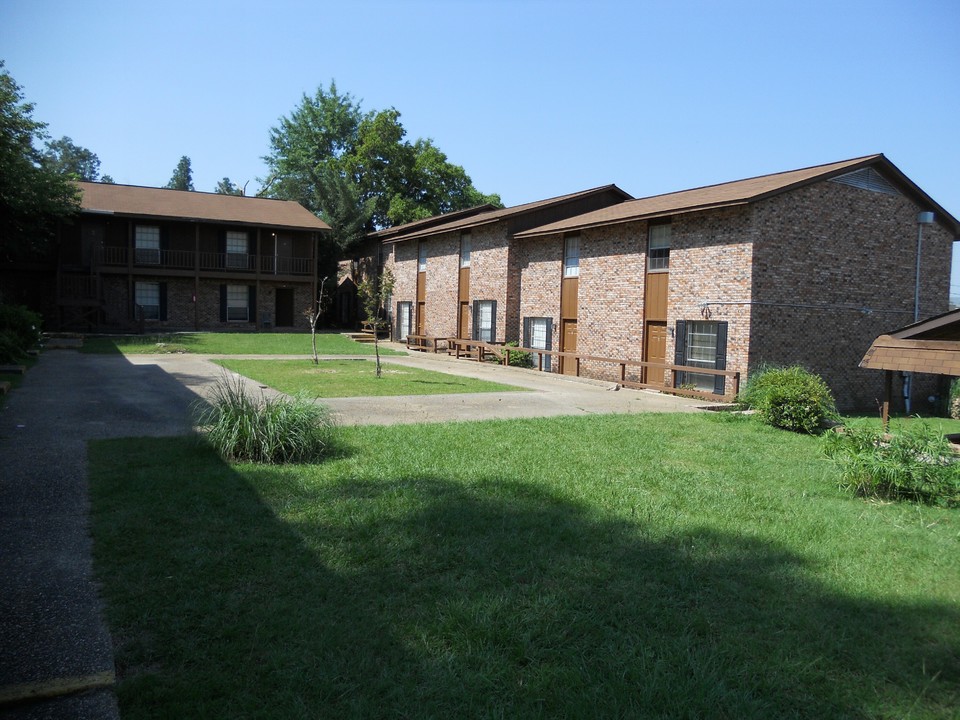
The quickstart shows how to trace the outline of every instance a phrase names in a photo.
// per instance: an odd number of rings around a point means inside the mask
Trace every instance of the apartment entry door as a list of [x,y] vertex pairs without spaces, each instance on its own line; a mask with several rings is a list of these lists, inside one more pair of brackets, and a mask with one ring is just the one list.
[[[567,319],[562,321],[561,336],[562,345],[561,351],[575,353],[577,349],[577,320],[571,320]],[[561,370],[562,374],[571,375],[577,375],[577,363],[576,358],[561,357]]]
[[294,290],[289,288],[276,288],[275,316],[275,324],[279,327],[292,327],[294,324]]
[[[647,322],[646,326],[644,359],[648,362],[662,364],[666,362],[667,327],[665,322]],[[645,371],[645,383],[662,385],[664,381],[664,367],[647,367]]]

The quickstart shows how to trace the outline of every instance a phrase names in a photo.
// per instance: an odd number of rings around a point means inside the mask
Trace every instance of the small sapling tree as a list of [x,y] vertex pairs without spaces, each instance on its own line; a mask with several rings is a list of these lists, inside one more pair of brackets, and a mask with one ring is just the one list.
[[374,333],[374,340],[376,360],[376,375],[378,379],[382,376],[382,372],[379,351],[379,330],[387,325],[386,319],[381,318],[381,313],[385,308],[393,290],[394,280],[392,273],[387,267],[379,275],[375,274],[364,279],[357,286],[358,295],[365,313]]
[[321,282],[317,298],[311,305],[304,309],[302,314],[308,320],[311,330],[313,357],[313,361],[315,365],[319,365],[316,336],[316,329],[319,319],[324,313],[329,302],[329,296],[325,290],[325,285],[329,278],[325,276]]

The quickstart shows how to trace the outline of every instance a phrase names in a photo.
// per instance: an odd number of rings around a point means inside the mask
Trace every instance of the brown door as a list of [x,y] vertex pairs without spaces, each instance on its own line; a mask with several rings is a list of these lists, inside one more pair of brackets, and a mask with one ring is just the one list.
[[458,329],[458,337],[464,339],[469,338],[469,327],[470,313],[469,304],[466,302],[461,302],[460,307]]
[[[648,322],[646,326],[644,357],[647,362],[662,364],[666,362],[666,350],[667,328],[665,322]],[[645,370],[646,383],[662,385],[664,380],[664,369],[660,367],[650,367]]]
[[425,321],[425,302],[417,302],[416,323],[416,335],[424,335]]
[[[577,348],[577,320],[562,320],[562,345],[561,350],[564,352],[576,352]],[[577,375],[577,363],[575,358],[561,357],[561,373],[569,375]]]

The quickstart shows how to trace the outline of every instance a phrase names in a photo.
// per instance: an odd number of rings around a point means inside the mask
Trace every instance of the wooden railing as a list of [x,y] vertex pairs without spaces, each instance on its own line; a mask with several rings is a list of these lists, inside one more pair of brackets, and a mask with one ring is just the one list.
[[[458,358],[467,358],[479,361],[494,359],[504,365],[509,365],[512,352],[534,355],[536,369],[544,371],[544,357],[557,358],[574,364],[574,375],[580,377],[581,362],[610,365],[618,368],[615,380],[625,387],[656,390],[672,394],[714,400],[733,400],[739,392],[740,373],[732,370],[718,370],[700,367],[613,358],[560,351],[521,347],[457,338],[447,338],[448,353]],[[667,372],[672,380],[677,374],[686,373],[701,375],[722,376],[727,379],[722,394],[681,386],[677,387],[667,384]],[[663,372],[665,383],[653,383],[640,380],[628,379],[628,368],[639,368],[641,378],[651,370]]]
[[[301,257],[288,257],[269,255],[257,255],[245,253],[197,252],[186,250],[164,250],[144,248],[136,248],[133,252],[133,265],[138,268],[147,267],[156,267],[162,269],[198,269],[202,271],[217,271],[247,273],[257,272],[258,266],[262,274],[309,275],[313,272],[314,262],[311,258]],[[127,266],[130,256],[128,247],[106,246],[99,251],[98,263],[105,266]]]

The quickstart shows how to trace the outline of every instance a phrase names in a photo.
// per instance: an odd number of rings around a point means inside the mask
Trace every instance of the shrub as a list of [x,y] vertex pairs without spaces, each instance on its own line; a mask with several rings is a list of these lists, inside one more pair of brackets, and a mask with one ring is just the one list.
[[960,419],[960,378],[954,378],[951,383],[950,388],[949,411],[949,416],[954,419]]
[[41,316],[25,307],[0,304],[0,354],[3,358],[2,362],[7,363],[15,361],[24,355],[26,351],[38,344],[40,337]]
[[826,455],[836,462],[841,470],[841,488],[851,490],[860,496],[896,500],[907,500],[951,507],[960,507],[960,466],[948,442],[940,430],[924,423],[916,422],[909,427],[898,429],[897,433],[887,436],[880,431],[867,428],[846,428],[825,434],[823,448]]
[[198,410],[197,422],[207,438],[222,457],[229,461],[243,461],[272,464],[307,461],[317,459],[330,452],[336,426],[329,409],[304,397],[273,399],[251,397],[244,389],[243,379],[238,376],[229,377],[225,374],[215,386],[209,405]]
[[[513,367],[526,368],[531,368],[534,366],[532,354],[528,352],[515,351],[511,350],[510,354],[509,365]],[[506,347],[515,348],[519,346],[516,341],[511,341],[506,343]]]
[[762,367],[751,373],[749,381],[738,399],[739,403],[755,411],[763,421],[773,426],[794,431],[810,433],[816,432],[826,420],[836,417],[835,401],[829,388],[821,377],[797,365],[788,368]]

